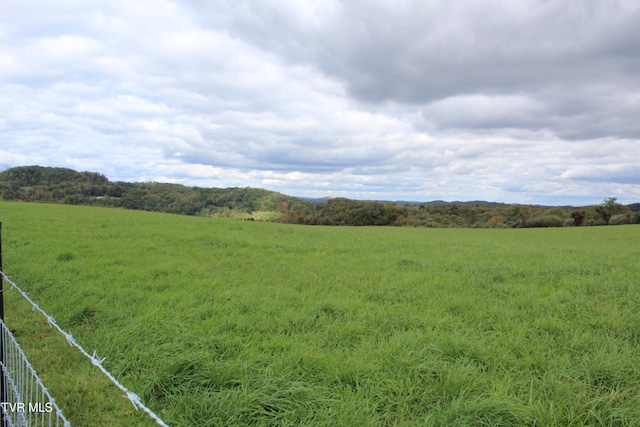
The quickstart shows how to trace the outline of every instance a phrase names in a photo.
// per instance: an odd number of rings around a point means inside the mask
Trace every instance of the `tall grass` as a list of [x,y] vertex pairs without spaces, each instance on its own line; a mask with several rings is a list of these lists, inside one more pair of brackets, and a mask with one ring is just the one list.
[[[0,218],[3,222],[5,271],[84,345],[107,359],[103,364],[171,425],[348,425],[609,426],[636,425],[640,419],[640,319],[639,226],[504,230],[314,227],[198,218],[111,209],[53,205],[0,203]],[[144,425],[147,421],[64,342],[57,340],[14,292],[6,291],[6,319],[68,417],[79,425]]]

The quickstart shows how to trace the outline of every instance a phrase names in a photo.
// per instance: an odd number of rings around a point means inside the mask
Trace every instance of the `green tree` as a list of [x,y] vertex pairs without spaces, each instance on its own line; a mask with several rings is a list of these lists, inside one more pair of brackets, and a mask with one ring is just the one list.
[[596,210],[600,215],[604,221],[608,224],[612,216],[620,214],[630,213],[630,209],[627,207],[618,203],[617,202],[617,197],[610,197],[605,199],[601,204],[597,206]]

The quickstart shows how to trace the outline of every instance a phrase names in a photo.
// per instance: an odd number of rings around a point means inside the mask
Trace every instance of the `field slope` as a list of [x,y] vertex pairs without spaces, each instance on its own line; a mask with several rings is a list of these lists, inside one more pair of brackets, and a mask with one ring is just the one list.
[[[636,425],[640,419],[640,319],[639,226],[537,229],[424,229],[376,227],[315,227],[203,218],[92,207],[0,202],[4,271],[84,346],[107,360],[103,364],[171,426],[238,425],[281,425],[594,426]],[[61,407],[75,425],[154,425],[135,409],[99,373],[51,330],[12,290],[4,291],[7,322]]]

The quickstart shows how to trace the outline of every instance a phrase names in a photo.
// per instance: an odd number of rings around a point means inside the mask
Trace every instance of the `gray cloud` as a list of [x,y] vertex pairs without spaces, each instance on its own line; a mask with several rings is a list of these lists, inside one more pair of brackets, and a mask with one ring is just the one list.
[[[296,63],[310,63],[330,76],[344,82],[349,94],[364,102],[373,103],[391,101],[425,106],[425,111],[447,116],[436,123],[443,128],[498,128],[519,127],[551,130],[562,139],[578,139],[611,136],[638,138],[637,116],[640,110],[637,100],[640,83],[640,47],[635,40],[640,21],[640,7],[633,1],[585,1],[574,2],[460,2],[437,1],[433,2],[328,2],[302,10],[296,10],[280,3],[244,3],[239,13],[225,2],[215,4],[224,12],[218,22],[230,32]],[[475,111],[471,117],[448,117],[446,106],[464,101],[475,102],[478,108],[499,110],[482,112],[487,117],[481,121]],[[480,97],[486,98],[485,105],[477,105]],[[523,106],[513,102],[519,99],[526,101]]]
[[614,194],[623,202],[639,200],[640,126],[640,48],[635,37],[640,26],[640,7],[636,2],[619,0],[491,2],[348,1],[205,1],[187,0],[84,2],[0,1],[0,164],[8,166],[37,163],[100,171],[113,179],[170,181],[196,185],[258,186],[301,195],[338,195],[361,198],[434,199],[481,199],[562,204],[577,200],[592,203]]

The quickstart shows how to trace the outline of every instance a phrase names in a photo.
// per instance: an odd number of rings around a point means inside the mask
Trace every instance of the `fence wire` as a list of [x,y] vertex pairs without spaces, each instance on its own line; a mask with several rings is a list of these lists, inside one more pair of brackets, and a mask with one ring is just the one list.
[[2,411],[3,425],[20,427],[33,426],[42,426],[71,427],[69,423],[30,363],[12,334],[5,324],[0,319],[0,333],[2,356],[0,363],[3,376],[2,380],[4,393],[2,405]]
[[0,270],[0,275],[4,278],[6,282],[10,284],[12,289],[15,289],[25,299],[32,305],[32,309],[41,313],[47,320],[48,325],[54,328],[63,335],[69,344],[77,349],[87,358],[108,378],[122,391],[126,394],[122,396],[128,399],[136,410],[141,409],[145,412],[159,425],[165,427],[169,427],[163,420],[150,409],[142,403],[141,399],[133,392],[129,390],[123,385],[108,371],[102,365],[105,359],[100,359],[94,350],[93,354],[89,354],[86,350],[77,343],[72,335],[64,331],[57,323],[54,318],[49,315],[42,309],[15,283],[8,278],[10,277],[6,275]]

